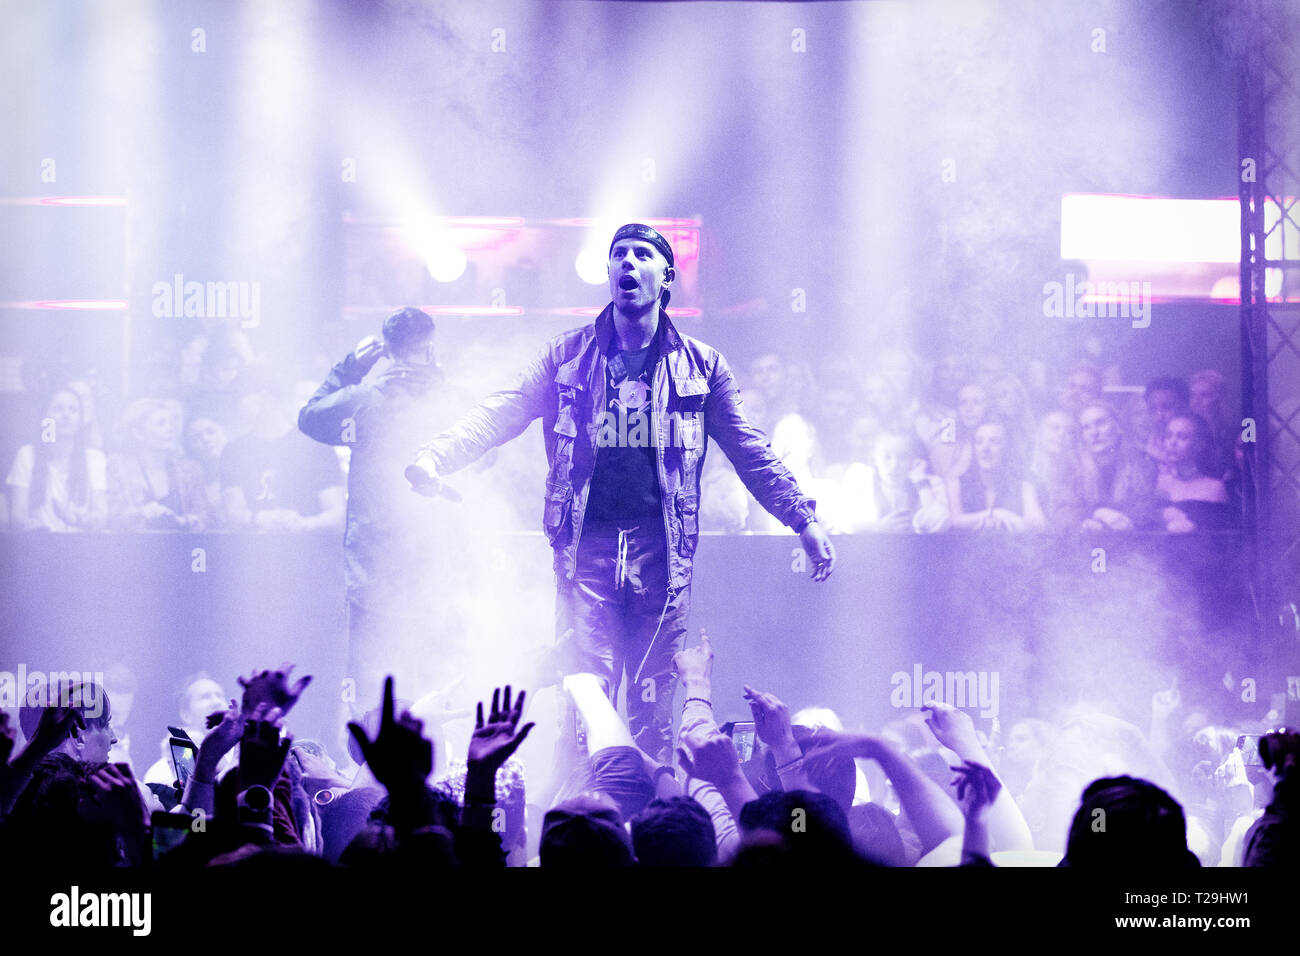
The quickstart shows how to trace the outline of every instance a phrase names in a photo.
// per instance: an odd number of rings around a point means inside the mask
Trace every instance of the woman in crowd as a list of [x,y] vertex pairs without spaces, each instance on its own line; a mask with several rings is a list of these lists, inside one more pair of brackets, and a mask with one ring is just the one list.
[[220,465],[221,455],[228,441],[227,432],[221,424],[211,418],[201,417],[193,420],[186,431],[187,447],[191,457],[200,467],[210,512],[213,517],[213,524],[222,523],[221,513],[222,503]]
[[990,402],[987,391],[981,384],[968,384],[959,390],[955,421],[942,422],[937,431],[930,435],[922,436],[929,452],[929,459],[935,473],[946,480],[961,474],[970,467],[972,450],[971,439],[975,430],[988,416]]
[[1164,439],[1164,455],[1170,471],[1159,475],[1156,487],[1158,495],[1167,502],[1161,514],[1167,531],[1181,533],[1203,530],[1227,530],[1236,526],[1236,515],[1230,505],[1225,483],[1216,475],[1217,456],[1212,431],[1204,419],[1194,413],[1184,412],[1175,415],[1166,425]]
[[46,404],[36,440],[19,448],[7,479],[10,495],[11,525],[18,530],[80,531],[102,529],[107,518],[107,495],[106,458],[101,450],[86,447],[82,404],[75,390],[65,387],[54,391]]
[[918,443],[908,432],[883,432],[877,441],[873,454],[874,468],[856,462],[847,470],[844,478],[845,500],[843,530],[852,532],[881,531],[932,533],[946,531],[951,524],[947,495],[942,480],[927,472],[926,462]]
[[1034,482],[1041,503],[1052,509],[1055,503],[1049,500],[1056,489],[1067,486],[1071,477],[1077,468],[1073,453],[1074,444],[1073,427],[1069,414],[1062,410],[1054,410],[1043,416],[1037,428],[1029,479]]
[[949,478],[949,495],[953,509],[953,526],[957,529],[1026,531],[1042,529],[1046,524],[1033,484],[1026,479],[1004,422],[989,420],[975,430],[973,441],[973,464],[963,474]]
[[109,508],[111,525],[118,530],[202,530],[210,523],[211,511],[200,466],[182,455],[179,447],[180,429],[177,415],[169,403],[155,399],[140,399],[128,406],[120,424],[124,450],[109,457]]
[[1054,516],[1054,522],[1065,530],[1126,531],[1156,528],[1159,520],[1159,502],[1155,494],[1156,467],[1152,461],[1126,441],[1117,416],[1109,406],[1101,403],[1090,403],[1081,410],[1078,417],[1079,439],[1079,463],[1070,485],[1059,494],[1059,506]]
[[992,416],[1006,423],[1009,441],[1013,444],[1019,461],[1026,462],[1030,460],[1036,431],[1033,412],[1028,391],[1020,379],[1015,374],[1005,373],[992,380],[989,389],[992,408]]

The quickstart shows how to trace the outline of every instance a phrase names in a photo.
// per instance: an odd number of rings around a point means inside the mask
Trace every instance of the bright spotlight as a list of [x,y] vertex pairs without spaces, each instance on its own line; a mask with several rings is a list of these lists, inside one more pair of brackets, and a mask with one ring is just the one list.
[[603,285],[607,280],[607,255],[605,249],[597,245],[589,245],[578,254],[575,263],[576,272],[584,282],[593,285]]
[[433,244],[426,254],[426,267],[435,281],[442,283],[454,282],[464,274],[467,266],[467,256],[461,248],[452,242],[444,240]]

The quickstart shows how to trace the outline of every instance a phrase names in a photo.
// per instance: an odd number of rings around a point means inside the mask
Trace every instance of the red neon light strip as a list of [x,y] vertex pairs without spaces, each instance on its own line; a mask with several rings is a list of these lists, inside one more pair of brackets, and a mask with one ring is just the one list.
[[0,205],[52,206],[71,207],[75,206],[86,207],[98,207],[127,206],[127,200],[126,196],[52,196],[48,197],[12,197],[0,198]]
[[120,311],[128,309],[127,300],[88,299],[86,300],[40,300],[21,302],[0,302],[0,308],[32,310],[76,310],[99,311]]

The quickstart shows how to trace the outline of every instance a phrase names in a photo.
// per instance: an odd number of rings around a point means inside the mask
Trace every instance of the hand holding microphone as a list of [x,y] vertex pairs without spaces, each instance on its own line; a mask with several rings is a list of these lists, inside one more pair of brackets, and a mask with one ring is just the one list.
[[425,497],[441,497],[458,504],[464,500],[456,490],[442,482],[433,459],[427,456],[421,456],[416,462],[405,469],[405,476],[410,483],[413,491]]
[[442,490],[443,486],[437,471],[436,463],[430,456],[422,456],[413,464],[407,466],[404,473],[413,491],[426,497],[437,497]]

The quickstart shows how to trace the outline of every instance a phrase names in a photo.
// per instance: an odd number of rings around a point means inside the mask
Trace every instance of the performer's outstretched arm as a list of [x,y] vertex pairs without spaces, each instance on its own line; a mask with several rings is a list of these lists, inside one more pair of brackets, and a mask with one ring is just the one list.
[[513,439],[523,432],[534,419],[541,417],[546,406],[546,399],[552,389],[555,369],[553,357],[555,342],[550,342],[519,375],[512,387],[493,392],[451,426],[417,451],[416,459],[431,459],[439,474],[447,474],[468,466],[493,448]]

